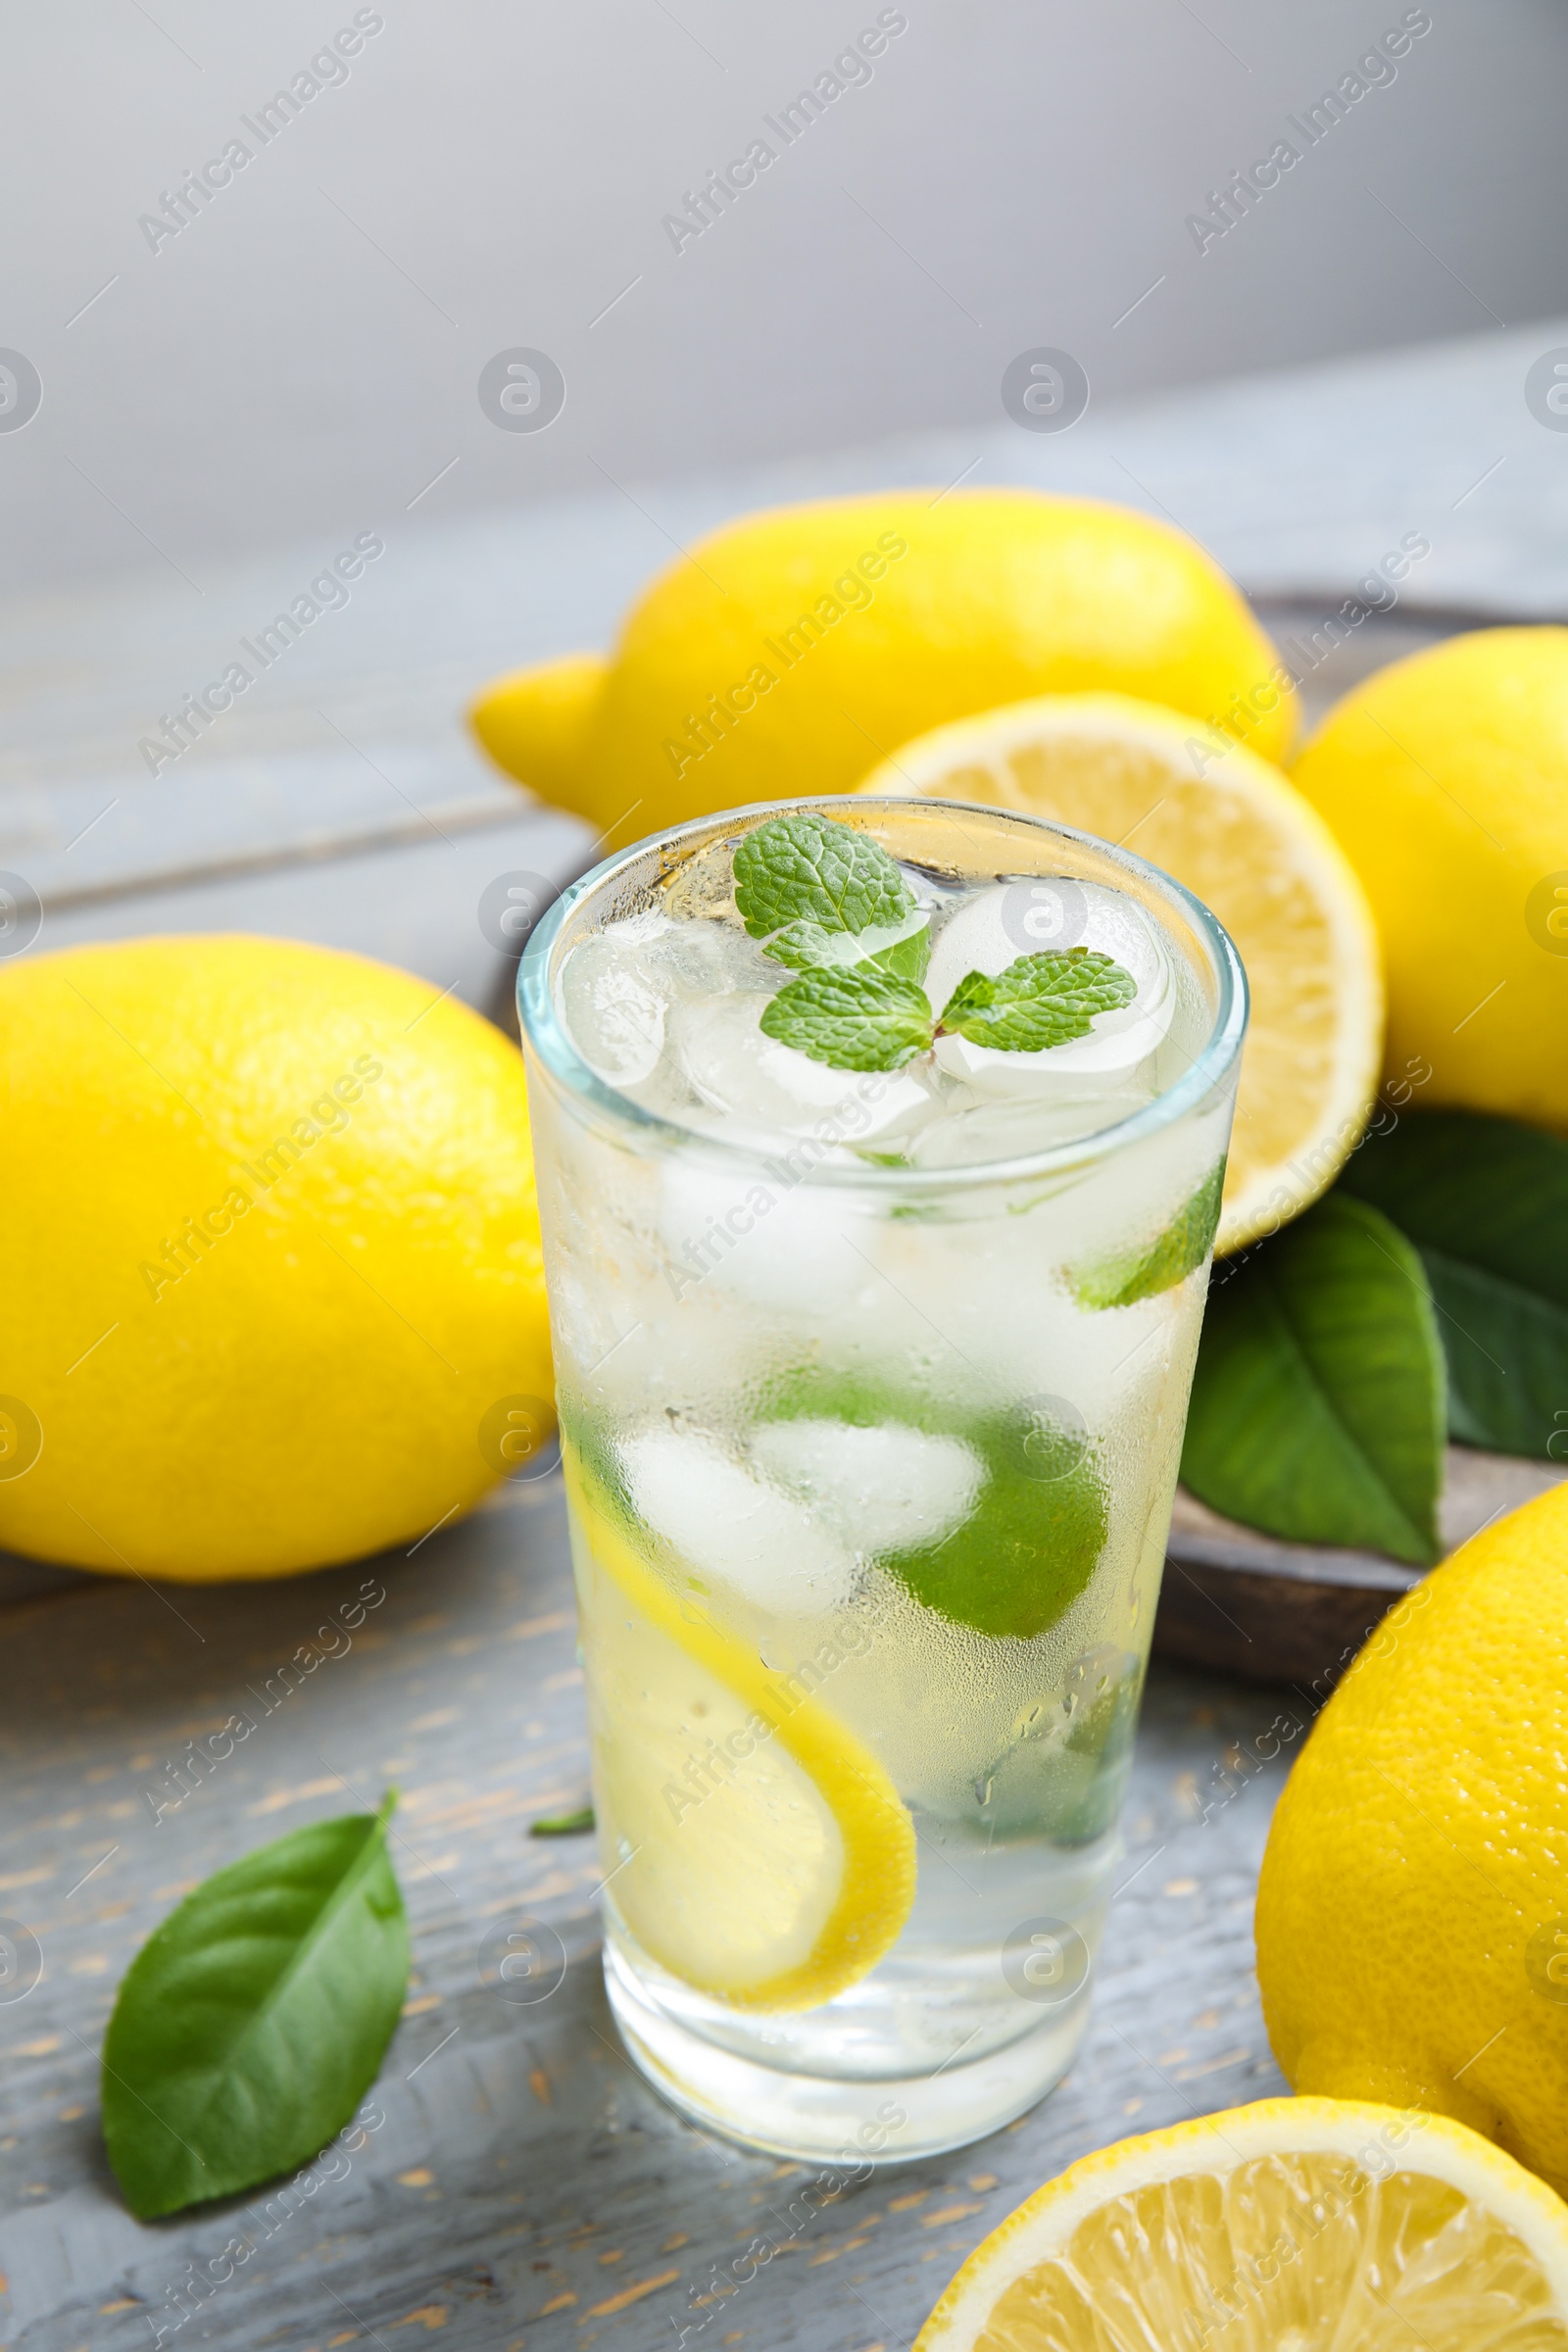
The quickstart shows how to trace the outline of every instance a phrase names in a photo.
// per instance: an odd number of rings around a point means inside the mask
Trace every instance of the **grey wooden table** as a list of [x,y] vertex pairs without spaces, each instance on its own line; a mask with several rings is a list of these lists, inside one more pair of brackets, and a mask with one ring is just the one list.
[[[1066,2083],[1021,2123],[954,2158],[886,2172],[798,2224],[800,2173],[705,2137],[662,2106],[619,2053],[599,1982],[592,1839],[530,1837],[531,1821],[575,1807],[587,1791],[584,1728],[559,1484],[507,1488],[468,1521],[399,1556],[266,1586],[163,1589],[0,1560],[0,1914],[42,1953],[37,1984],[0,1983],[0,2344],[10,2352],[113,2352],[157,2341],[300,2352],[431,2335],[488,2352],[609,2344],[887,2352],[908,2341],[957,2262],[1030,2188],[1112,2137],[1282,2088],[1261,2029],[1250,1941],[1253,1886],[1270,1808],[1337,1656],[1281,1690],[1155,1663],[1140,1735],[1121,1872],[1088,2038]],[[420,531],[400,525],[375,579],[215,735],[153,784],[134,752],[149,719],[211,670],[225,629],[252,628],[300,550],[190,588],[150,579],[0,613],[0,868],[23,875],[43,905],[39,949],[146,930],[248,927],[367,949],[494,1009],[506,959],[477,919],[481,891],[501,871],[565,876],[591,855],[587,828],[533,807],[477,761],[457,715],[471,686],[498,667],[607,637],[636,583],[701,527],[764,499],[916,481],[1022,479],[1163,510],[1206,541],[1305,648],[1367,567],[1411,528],[1433,543],[1398,611],[1358,624],[1311,668],[1309,710],[1372,667],[1475,617],[1562,611],[1566,442],[1530,422],[1519,394],[1524,368],[1554,332],[1533,330],[1093,416],[1070,436],[955,435],[760,473]],[[311,2171],[308,2196],[258,2198],[146,2227],[126,2214],[104,2164],[96,2109],[97,2046],[120,1975],[150,1929],[212,1868],[289,1827],[374,1801],[389,1782],[403,1790],[394,1849],[414,1923],[415,1982],[357,2153]],[[559,1936],[565,1966],[547,1998],[514,2004],[486,1986],[484,1937],[524,1924]],[[244,1709],[257,1730],[174,1805],[175,1773],[194,1742]],[[241,2235],[258,2249],[202,2302],[189,2283]],[[321,1629],[368,1586],[374,1598],[350,1642]],[[280,1667],[314,1642],[320,1663],[285,1697]]]
[[[427,2329],[485,2352],[610,2342],[642,2352],[679,2343],[856,2352],[906,2344],[956,2263],[1028,2191],[1078,2154],[1116,2136],[1283,2087],[1262,2033],[1250,1964],[1250,1895],[1269,1808],[1309,1709],[1303,1697],[1156,1669],[1146,1708],[1121,1874],[1089,2038],[1065,2085],[1025,2121],[952,2158],[888,2171],[796,2226],[785,2209],[807,2175],[704,2136],[668,2111],[620,2055],[599,1980],[593,1838],[529,1837],[529,1822],[583,1800],[586,1752],[560,1481],[515,1488],[417,1551],[274,1585],[195,1589],[99,1581],[14,1605],[4,1620],[2,1751],[7,1794],[0,1907],[38,1940],[46,1971],[33,1990],[0,2010],[3,2339],[13,2352],[128,2351],[153,2339],[307,2352]],[[393,1849],[414,1924],[414,1981],[360,2153],[317,2168],[308,2200],[253,2198],[146,2227],[125,2213],[101,2154],[96,2052],[118,1979],[144,1936],[189,1886],[239,1850],[314,1818],[372,1804],[389,1782],[402,1789]],[[497,1925],[554,1930],[567,1965],[548,1997],[515,2006],[482,1982],[482,1941]],[[278,1669],[368,1586],[372,1600],[361,1628],[284,1698]],[[185,1747],[244,1712],[257,1729],[178,1803],[169,1802]],[[259,2239],[257,2253],[203,2303],[181,2286],[238,2235]]]

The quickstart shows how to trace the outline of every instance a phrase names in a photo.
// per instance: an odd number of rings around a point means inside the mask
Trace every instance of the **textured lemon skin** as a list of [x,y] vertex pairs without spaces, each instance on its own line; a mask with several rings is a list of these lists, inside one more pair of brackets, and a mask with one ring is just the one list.
[[1361,878],[1382,933],[1389,993],[1387,1070],[1406,1077],[1422,1058],[1433,1068],[1422,1102],[1458,1105],[1568,1131],[1568,937],[1543,936],[1544,908],[1530,908],[1531,893],[1568,868],[1568,628],[1541,626],[1479,631],[1455,638],[1380,671],[1332,710],[1295,765],[1292,779],[1324,817]]
[[[702,541],[653,582],[627,618],[584,732],[583,773],[566,803],[628,840],[700,814],[776,798],[845,792],[899,743],[963,714],[1036,694],[1105,688],[1135,694],[1232,728],[1265,759],[1285,757],[1294,725],[1294,696],[1266,684],[1277,656],[1234,587],[1196,544],[1166,524],[1105,503],[1017,491],[925,492],[792,506],[744,517]],[[518,675],[508,729],[492,709],[489,740],[513,774],[531,775],[526,672]],[[1236,715],[1236,699],[1259,688],[1268,710]]]
[[609,667],[602,655],[579,652],[494,680],[473,703],[467,715],[475,736],[496,763],[546,801],[578,813],[591,813],[579,801],[587,775],[585,753],[588,727]]
[[[978,2343],[1000,2352],[1004,2338],[988,2327],[992,2311],[1013,2281],[1062,2247],[1097,2209],[1141,2187],[1281,2153],[1347,2153],[1379,2177],[1396,2164],[1445,2181],[1503,2220],[1519,2236],[1568,2308],[1568,2214],[1555,2196],[1478,2135],[1444,2117],[1359,2101],[1300,2097],[1278,2098],[1202,2117],[1100,2148],[1043,2186],[991,2233],[958,2271],[915,2340],[912,2352],[971,2352]],[[1158,2246],[1130,2247],[1130,2270],[1157,2266]],[[1179,2242],[1164,2248],[1167,2258],[1181,2254]],[[1006,2334],[1005,2344],[1022,2346],[1017,2334]]]
[[1279,2064],[1297,2090],[1431,2108],[1483,2132],[1562,2193],[1568,2189],[1568,2007],[1543,1993],[1541,1949],[1527,1962],[1532,1936],[1568,1918],[1568,1485],[1554,1489],[1473,1539],[1399,1603],[1368,1642],[1322,1713],[1289,1780],[1268,1839],[1257,1899],[1256,1943],[1265,2021]]
[[45,955],[0,969],[0,1039],[8,1074],[7,1308],[0,1330],[0,1389],[37,1416],[43,1447],[24,1475],[0,1478],[0,1546],[88,1568],[192,1581],[291,1573],[412,1539],[476,1501],[498,1476],[477,1438],[485,1410],[507,1395],[553,1395],[523,1073],[518,1053],[487,1023],[423,981],[363,958],[292,943],[222,935],[153,939]]

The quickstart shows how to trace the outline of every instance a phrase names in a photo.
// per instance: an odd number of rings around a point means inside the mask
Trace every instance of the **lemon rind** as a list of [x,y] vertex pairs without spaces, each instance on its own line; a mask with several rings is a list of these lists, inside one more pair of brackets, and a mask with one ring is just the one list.
[[[675,1968],[684,1982],[740,2009],[776,2012],[816,2007],[862,1979],[898,1940],[913,1903],[917,1852],[912,1822],[885,1770],[870,1751],[816,1699],[791,1691],[787,1680],[713,1622],[684,1611],[679,1597],[616,1528],[573,1448],[563,1446],[567,1494],[584,1542],[632,1605],[764,1721],[825,1800],[844,1840],[843,1871],[838,1898],[808,1956],[787,1970],[749,1985],[702,1982]],[[639,1927],[639,1938],[662,1966],[670,1966]]]
[[1022,2275],[1059,2250],[1089,2216],[1115,2196],[1197,2173],[1229,2174],[1243,2164],[1272,2155],[1338,2154],[1368,2163],[1376,2175],[1404,2170],[1436,2178],[1495,2216],[1516,2232],[1551,2286],[1559,2308],[1552,2316],[1568,2323],[1568,2208],[1547,2186],[1489,2140],[1450,2119],[1364,2102],[1312,2097],[1282,2097],[1198,2119],[1155,2133],[1125,2139],[1086,2157],[1024,2202],[960,2268],[915,2340],[912,2352],[971,2352],[1002,2296]]
[[[1215,1257],[1225,1256],[1279,1229],[1327,1191],[1363,1133],[1374,1102],[1381,1071],[1385,999],[1380,940],[1365,890],[1326,823],[1282,771],[1207,723],[1172,708],[1110,692],[1037,697],[951,721],[900,748],[857,786],[857,792],[887,797],[925,797],[934,778],[959,764],[980,766],[1021,744],[1055,735],[1100,736],[1106,741],[1135,741],[1166,760],[1185,760],[1199,781],[1210,761],[1274,810],[1301,853],[1303,865],[1332,920],[1344,1015],[1339,1024],[1336,1069],[1323,1114],[1286,1159],[1259,1170],[1242,1194],[1226,1201],[1215,1242]],[[1026,798],[1019,793],[999,803],[1028,814]],[[972,755],[962,762],[954,756],[961,749]]]

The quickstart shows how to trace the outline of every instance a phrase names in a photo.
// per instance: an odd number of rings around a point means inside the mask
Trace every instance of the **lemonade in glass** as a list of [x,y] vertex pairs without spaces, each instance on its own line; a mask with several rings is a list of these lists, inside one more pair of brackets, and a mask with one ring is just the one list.
[[1062,2077],[1084,2030],[1167,1532],[1246,1024],[1246,981],[1226,934],[1178,883],[1091,837],[988,808],[855,797],[710,816],[613,858],[564,896],[534,935],[519,979],[601,1838],[609,1995],[633,2059],[678,2107],[746,2141],[799,2158],[903,2159],[966,2142],[1021,2113]]

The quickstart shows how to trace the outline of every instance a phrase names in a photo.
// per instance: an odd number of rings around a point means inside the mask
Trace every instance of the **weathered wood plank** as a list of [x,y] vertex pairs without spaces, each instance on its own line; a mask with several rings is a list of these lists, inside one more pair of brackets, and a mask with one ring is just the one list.
[[[39,1937],[46,1975],[27,1998],[0,2008],[3,2339],[13,2352],[129,2352],[180,2279],[265,2215],[265,2199],[146,2228],[123,2212],[102,2159],[96,2121],[95,2053],[117,1981],[136,1946],[187,1886],[225,1859],[299,1822],[372,1802],[389,1780],[404,1789],[396,1851],[416,1935],[411,2003],[376,2093],[384,2119],[345,2176],[318,2188],[169,2341],[305,2352],[416,2324],[458,2347],[669,2346],[689,2325],[688,2345],[751,2344],[837,2352],[906,2341],[957,2260],[1029,2189],[1075,2155],[1126,2132],[1278,2088],[1250,1979],[1250,1892],[1270,1799],[1298,1735],[1265,1737],[1279,1712],[1304,1726],[1301,1702],[1162,1668],[1152,1678],[1128,1818],[1129,1853],[1089,2039],[1068,2082],[1035,2114],[977,2149],[874,2179],[793,2230],[786,2203],[805,2178],[698,2134],[663,2107],[619,2055],[598,1979],[592,1839],[531,1839],[527,1822],[579,1801],[587,1780],[581,1698],[559,1487],[521,1488],[406,1556],[259,1587],[159,1588],[97,1579],[6,1613],[0,1905]],[[487,1929],[524,1917],[556,1930],[570,1960],[561,1988],[535,2007],[510,2006],[480,1984],[476,1947]],[[177,1806],[168,1773],[195,1740],[243,1709],[257,1726]],[[696,2301],[759,2234],[779,2250],[714,2305]],[[386,1594],[350,1637],[320,1632],[368,1581]],[[313,1640],[328,1656],[284,1699],[279,1669]],[[1241,1778],[1222,1766],[1233,1742],[1250,1757]]]

